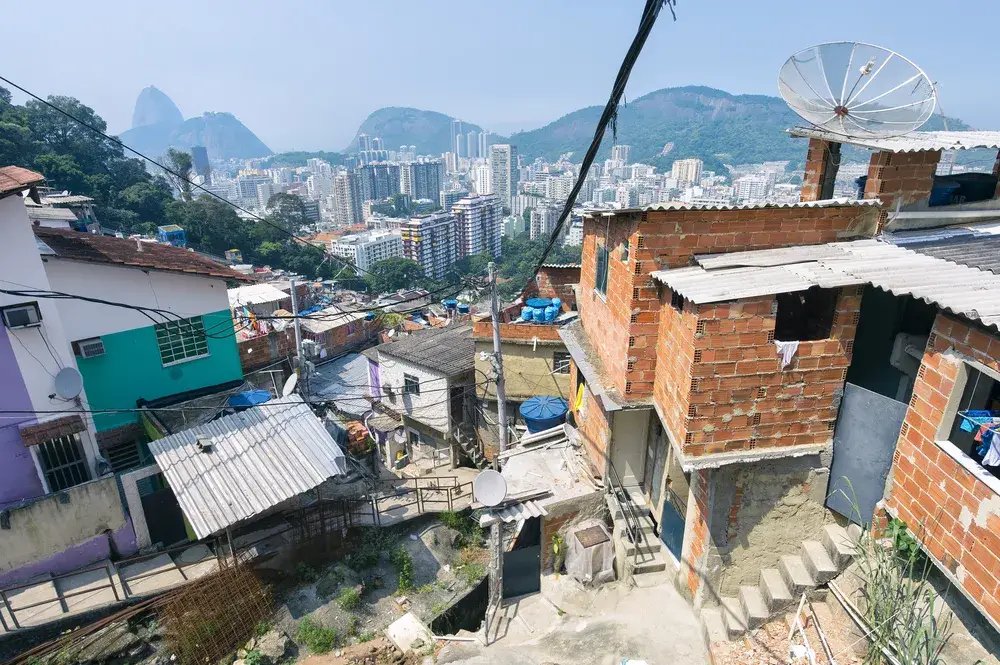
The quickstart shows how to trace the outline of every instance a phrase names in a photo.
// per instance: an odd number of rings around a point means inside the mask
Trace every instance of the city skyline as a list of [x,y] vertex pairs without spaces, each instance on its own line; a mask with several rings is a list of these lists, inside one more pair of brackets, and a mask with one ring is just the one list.
[[[540,127],[578,108],[603,103],[619,62],[631,38],[642,3],[636,0],[614,13],[598,2],[513,3],[500,15],[487,8],[442,1],[399,7],[294,5],[275,17],[247,2],[238,13],[221,6],[140,7],[111,0],[99,17],[83,6],[55,1],[46,22],[51,47],[39,50],[15,23],[0,28],[0,40],[32,57],[8,61],[3,74],[39,94],[74,95],[106,118],[113,133],[129,128],[135,94],[150,83],[174,98],[186,118],[208,110],[232,112],[275,150],[343,150],[368,113],[385,106],[408,106],[442,112],[507,136],[514,130]],[[780,5],[769,13],[732,1],[725,10],[692,4],[677,6],[678,22],[659,21],[635,70],[625,96],[629,100],[658,89],[696,83],[736,93],[776,94],[774,76],[786,57],[809,44],[840,39],[870,41],[896,49],[926,69],[939,86],[943,109],[979,128],[991,128],[1000,121],[990,109],[993,95],[968,62],[988,57],[990,21],[1000,10],[988,2],[975,2],[978,20],[960,48],[945,48],[925,14],[930,3],[893,1],[874,5],[857,3],[833,14],[820,7]],[[400,59],[407,40],[419,40],[431,61],[448,62],[455,44],[435,36],[450,30],[446,14],[474,24],[488,15],[491,25],[508,37],[512,48],[501,53],[478,53],[498,76],[452,84],[449,76],[434,84],[402,78],[380,88],[363,84]],[[599,25],[604,49],[573,49],[572,67],[554,83],[546,71],[523,66],[539,43],[572,43]],[[321,54],[329,58],[332,39],[334,63],[355,48],[371,49],[371,60],[338,69],[344,89],[315,86]],[[271,48],[291,48],[303,66],[289,70],[280,58],[254,56],[254,43],[267,41]],[[187,58],[168,57],[162,49],[148,48],[152,29],[159,35],[170,34]],[[88,36],[88,59],[72,58],[70,49],[82,29]],[[357,23],[367,24],[383,36],[378,49],[362,39]],[[243,52],[252,65],[218,74],[235,52]],[[675,68],[662,66],[680,52],[699,54]],[[344,95],[343,90],[362,90],[364,94]],[[111,80],[95,72],[115,71]],[[854,20],[860,11],[868,20]]]

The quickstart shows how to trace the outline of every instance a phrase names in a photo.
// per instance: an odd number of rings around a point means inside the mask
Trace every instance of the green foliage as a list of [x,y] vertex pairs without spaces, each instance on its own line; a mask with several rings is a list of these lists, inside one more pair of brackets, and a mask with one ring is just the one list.
[[342,591],[337,600],[339,606],[346,611],[354,610],[360,603],[361,599],[361,595],[358,589],[354,587],[347,587]]
[[892,541],[896,554],[905,562],[910,562],[919,563],[925,555],[921,549],[919,543],[913,535],[908,529],[905,522],[897,518],[892,518],[887,525],[886,536]]
[[297,641],[306,646],[311,653],[322,654],[331,651],[336,645],[336,631],[331,628],[322,626],[314,621],[310,618],[306,617],[299,623],[296,635]]
[[246,665],[267,665],[269,659],[265,658],[259,650],[253,649],[255,650],[248,651],[243,661]]
[[398,588],[401,591],[412,589],[414,580],[414,566],[411,554],[404,545],[401,544],[390,553],[390,562],[398,572],[399,581]]
[[167,154],[169,168],[177,175],[171,174],[168,175],[180,193],[182,201],[190,201],[192,197],[192,185],[190,181],[193,164],[192,154],[170,147]]
[[413,260],[400,257],[394,257],[374,263],[365,279],[371,291],[378,293],[389,293],[405,288],[412,288],[423,282],[425,278],[423,268]]
[[267,621],[262,621],[257,622],[254,629],[254,635],[257,637],[261,637],[270,631],[272,627],[271,623]]
[[350,556],[350,562],[353,568],[361,570],[368,570],[378,565],[382,555],[392,544],[392,536],[387,532],[379,528],[373,527],[364,530],[361,535],[360,541],[356,546]]
[[295,572],[296,579],[301,583],[306,584],[311,584],[315,582],[319,579],[319,573],[313,568],[304,563],[300,562],[296,565]]
[[462,537],[457,547],[474,546],[479,546],[483,539],[483,529],[472,519],[469,511],[456,512],[452,511],[445,511],[440,514],[439,518],[444,525],[449,528],[459,532]]
[[[373,136],[382,137],[384,146],[416,145],[423,154],[439,154],[456,149],[451,143],[451,117],[441,113],[406,107],[387,107],[376,110],[365,119],[345,152],[357,152],[357,135],[363,133]],[[477,133],[483,130],[478,126],[463,122],[463,132],[476,131]]]
[[360,624],[360,618],[357,616],[351,615],[348,620],[346,630],[348,636],[353,636],[357,635]]
[[282,192],[273,195],[267,202],[266,207],[269,213],[269,221],[276,224],[289,233],[297,233],[299,229],[307,223],[305,203],[299,196]]
[[290,152],[275,154],[263,161],[261,168],[275,168],[288,167],[292,168],[306,166],[308,159],[316,158],[329,162],[333,167],[343,163],[343,154],[336,152],[315,151],[317,152],[295,151]]
[[358,635],[358,642],[363,643],[371,641],[377,637],[376,633],[371,631],[367,631]]
[[435,584],[431,583],[427,583],[422,585],[416,589],[417,593],[425,594],[432,592],[437,588]]
[[330,598],[335,592],[342,580],[341,576],[335,571],[331,571],[320,578],[316,586],[316,591],[318,595],[324,598]]
[[463,567],[461,574],[467,585],[472,586],[477,583],[485,576],[486,572],[485,564],[476,562],[478,563],[470,563]]
[[[525,234],[515,237],[503,237],[501,248],[501,256],[498,262],[499,275],[505,281],[499,285],[498,289],[502,298],[508,300],[518,297],[532,276],[534,269],[544,250],[547,240],[532,240]],[[545,261],[549,263],[579,263],[582,249],[578,246],[574,247],[566,247],[556,244]]]

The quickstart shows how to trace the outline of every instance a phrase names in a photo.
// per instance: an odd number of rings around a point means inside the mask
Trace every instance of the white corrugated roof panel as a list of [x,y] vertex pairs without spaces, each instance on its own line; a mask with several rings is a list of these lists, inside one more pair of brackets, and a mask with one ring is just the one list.
[[815,138],[840,143],[853,145],[873,150],[893,152],[913,152],[943,150],[961,150],[981,148],[990,149],[1000,149],[1000,131],[914,131],[902,136],[890,138],[851,138],[812,127],[797,127],[786,130],[793,136],[805,138]]
[[[149,448],[174,493],[185,516],[199,538],[206,537],[261,513],[319,485],[329,478],[347,473],[345,455],[325,427],[298,395],[292,395],[150,442]],[[202,452],[197,445],[199,436],[211,439],[211,452]]]
[[289,298],[289,294],[285,293],[268,283],[260,283],[228,289],[228,296],[231,309],[243,305],[274,303]]
[[348,324],[363,320],[367,316],[367,311],[352,311],[344,310],[336,306],[330,306],[322,310],[304,316],[301,320],[300,325],[302,329],[313,334],[320,334]]

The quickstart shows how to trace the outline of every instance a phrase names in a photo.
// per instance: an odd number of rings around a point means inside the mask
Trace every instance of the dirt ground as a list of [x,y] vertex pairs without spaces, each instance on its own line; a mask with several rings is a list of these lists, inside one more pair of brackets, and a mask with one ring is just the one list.
[[405,654],[399,651],[388,639],[381,637],[366,643],[350,646],[330,654],[310,656],[300,661],[301,665],[416,665],[421,662],[422,658],[411,652]]

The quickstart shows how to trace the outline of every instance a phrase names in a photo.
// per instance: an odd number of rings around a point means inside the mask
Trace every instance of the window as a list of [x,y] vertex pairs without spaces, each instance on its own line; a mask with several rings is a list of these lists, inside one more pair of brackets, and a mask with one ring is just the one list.
[[827,339],[831,332],[839,290],[813,287],[803,292],[777,294],[777,309],[774,339],[778,341],[803,341]]
[[420,395],[420,390],[419,381],[417,377],[407,374],[403,374],[403,395]]
[[597,262],[596,269],[595,290],[602,295],[606,295],[608,278],[608,251],[606,246],[598,246],[596,260]]
[[154,328],[163,366],[169,365],[189,359],[207,356],[209,352],[203,317],[199,316],[190,318],[158,324]]
[[153,458],[148,448],[148,444],[141,441],[129,441],[105,448],[101,451],[110,464],[114,472],[119,473],[143,466],[152,462]]
[[45,441],[37,446],[38,457],[51,492],[57,492],[90,480],[90,475],[87,463],[78,433]]
[[628,263],[630,256],[630,243],[627,238],[622,241],[621,260],[624,263]]
[[[938,438],[945,438],[982,466],[983,457],[990,447],[982,441],[976,441],[976,437],[979,432],[979,425],[992,421],[985,418],[977,420],[976,416],[983,415],[987,412],[1000,414],[1000,380],[989,374],[966,363],[962,365],[949,406],[949,410],[943,420],[941,428],[938,432]],[[983,466],[995,476],[1000,477],[1000,466]]]
[[570,365],[571,357],[569,353],[565,352],[554,352],[553,357],[553,373],[562,374],[570,374]]

